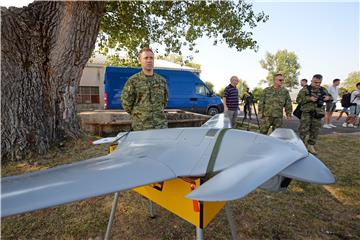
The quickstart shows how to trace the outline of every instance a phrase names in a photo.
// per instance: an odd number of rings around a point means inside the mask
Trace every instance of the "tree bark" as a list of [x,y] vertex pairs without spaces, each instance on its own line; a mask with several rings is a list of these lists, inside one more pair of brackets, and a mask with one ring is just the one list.
[[1,155],[3,161],[22,159],[34,153],[45,154],[50,146],[68,136],[77,137],[80,133],[79,123],[76,114],[75,99],[82,72],[94,48],[99,29],[100,20],[103,10],[103,2],[42,2],[35,2],[24,8],[1,8],[1,129]]

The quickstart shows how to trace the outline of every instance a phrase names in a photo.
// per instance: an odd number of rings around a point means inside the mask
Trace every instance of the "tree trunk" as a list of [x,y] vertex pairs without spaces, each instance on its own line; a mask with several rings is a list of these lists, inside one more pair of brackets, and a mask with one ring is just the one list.
[[77,137],[80,133],[79,123],[76,114],[75,99],[82,72],[94,48],[99,29],[100,19],[102,12],[103,2],[73,2],[35,2],[24,8],[1,8],[1,126],[1,155],[3,161],[22,159],[34,152],[41,154],[46,153],[50,146],[68,136]]

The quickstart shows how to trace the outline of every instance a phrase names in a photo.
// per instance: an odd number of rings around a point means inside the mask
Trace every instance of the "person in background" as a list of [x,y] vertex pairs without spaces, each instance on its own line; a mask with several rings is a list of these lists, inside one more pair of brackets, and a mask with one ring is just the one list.
[[260,133],[267,134],[271,126],[273,131],[274,129],[283,127],[283,109],[285,108],[286,115],[288,119],[291,119],[292,111],[292,105],[290,95],[287,89],[282,86],[284,79],[283,74],[275,74],[273,80],[273,86],[265,88],[260,97],[259,104],[258,109],[259,107],[259,115],[261,119],[260,128]]
[[351,127],[356,128],[357,126],[355,125],[356,119],[359,114],[360,110],[360,83],[359,81],[356,85],[356,89],[351,93],[350,104],[351,102],[350,108],[350,112],[348,117],[343,125],[343,127]]
[[351,93],[350,93],[346,90],[345,90],[342,96],[341,103],[341,104],[343,108],[340,113],[340,114],[337,118],[338,121],[342,116],[344,112],[347,116],[349,116],[349,110],[350,104],[349,106],[346,99],[348,98],[349,99],[349,103],[350,103]]
[[121,96],[123,109],[131,115],[132,121],[132,130],[137,131],[151,129],[167,128],[167,119],[164,111],[168,98],[168,90],[166,80],[161,76],[155,73],[154,72],[154,52],[149,48],[142,48],[139,53],[139,60],[142,70],[129,78],[126,82]]
[[242,98],[242,100],[244,103],[244,118],[246,119],[248,114],[249,118],[250,120],[251,118],[251,113],[252,113],[251,109],[253,102],[253,95],[250,91],[249,88],[246,88],[246,90]]
[[239,80],[237,76],[232,76],[230,79],[230,84],[225,88],[224,93],[223,99],[224,109],[225,114],[228,116],[234,129],[236,126],[237,115],[238,115],[239,98],[237,86]]
[[300,83],[300,87],[303,88],[303,87],[307,86],[308,80],[306,79],[301,79]]
[[[300,91],[302,88],[309,86],[307,84],[308,80],[306,79],[301,79],[300,82],[300,89],[301,87]],[[298,114],[302,114],[300,112],[301,106],[298,104],[295,109],[294,111],[294,115],[297,117],[299,117]]]
[[304,143],[307,147],[308,151],[313,154],[318,154],[314,147],[316,143],[319,133],[321,126],[321,120],[324,116],[324,102],[332,100],[330,95],[325,88],[321,87],[322,75],[317,74],[312,77],[310,86],[302,88],[298,94],[296,101],[301,107],[302,114],[300,120],[299,133],[300,137]]
[[332,101],[328,101],[326,104],[326,110],[325,115],[323,128],[328,128],[326,129],[335,128],[337,127],[331,123],[332,121],[332,116],[334,111],[335,111],[337,99],[339,94],[339,91],[340,79],[334,79],[333,82],[332,87],[331,85],[328,89],[328,91],[332,98]]

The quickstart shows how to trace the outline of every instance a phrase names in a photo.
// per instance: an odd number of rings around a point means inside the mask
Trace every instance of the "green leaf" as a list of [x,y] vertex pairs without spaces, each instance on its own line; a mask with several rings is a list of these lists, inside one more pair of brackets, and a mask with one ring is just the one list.
[[252,9],[252,4],[244,1],[115,1],[117,2],[110,1],[105,3],[105,13],[101,21],[101,28],[97,43],[98,52],[108,54],[109,48],[127,52],[129,57],[136,59],[138,50],[143,47],[150,47],[157,43],[163,45],[168,53],[181,53],[182,47],[186,47],[191,51],[197,52],[195,41],[203,36],[207,36],[214,39],[214,44],[225,42],[229,47],[233,47],[238,51],[249,49],[258,50],[257,42],[252,37],[252,29],[256,27],[259,23],[265,22],[269,19],[263,12],[255,13]]
[[288,88],[293,88],[298,85],[298,77],[300,74],[300,69],[301,67],[298,61],[297,55],[293,52],[289,52],[285,49],[286,50],[281,50],[277,51],[274,55],[268,52],[265,54],[265,58],[260,61],[260,66],[269,72],[266,78],[266,81],[270,87],[273,82],[273,76],[278,73],[284,74],[284,86]]

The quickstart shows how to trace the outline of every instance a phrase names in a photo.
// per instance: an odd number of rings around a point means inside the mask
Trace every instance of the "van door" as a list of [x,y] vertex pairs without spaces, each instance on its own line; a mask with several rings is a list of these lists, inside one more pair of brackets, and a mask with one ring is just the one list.
[[194,96],[194,91],[193,82],[183,78],[178,78],[178,76],[174,75],[168,75],[162,74],[162,76],[166,78],[168,86],[169,92],[169,100],[168,100],[166,108],[169,109],[179,109],[187,111],[193,111],[193,104],[195,103],[188,98]]
[[104,80],[104,85],[105,95],[107,99],[107,109],[122,109],[121,98],[121,94],[124,86],[129,77],[140,71],[142,69],[137,68],[117,67],[106,67],[105,71]]
[[191,99],[193,102],[193,106],[194,110],[192,111],[203,114],[207,114],[207,109],[209,105],[212,96],[212,92],[207,88],[207,86],[202,83],[196,83],[195,86],[195,96]]

